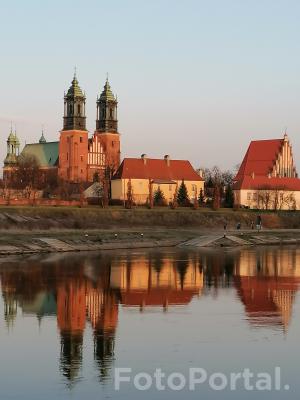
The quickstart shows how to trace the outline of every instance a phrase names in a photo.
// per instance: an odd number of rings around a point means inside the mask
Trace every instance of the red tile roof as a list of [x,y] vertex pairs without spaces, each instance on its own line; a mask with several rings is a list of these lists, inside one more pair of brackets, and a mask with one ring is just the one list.
[[201,181],[203,180],[195,171],[189,161],[183,160],[171,160],[167,161],[163,159],[153,159],[147,158],[146,162],[141,158],[125,158],[113,178],[114,179],[150,179],[166,181],[178,180],[195,181]]
[[237,190],[244,189],[252,190],[272,188],[273,189],[284,189],[290,191],[300,191],[300,178],[295,178],[273,177],[269,178],[266,176],[255,176],[254,180],[251,176],[244,176],[238,181],[234,184],[233,189]]
[[266,140],[252,141],[249,146],[245,156],[237,174],[234,180],[238,180],[245,176],[250,176],[253,172],[256,176],[258,175],[263,176],[267,176],[272,169],[277,157],[283,143],[283,139],[275,139],[273,140]]

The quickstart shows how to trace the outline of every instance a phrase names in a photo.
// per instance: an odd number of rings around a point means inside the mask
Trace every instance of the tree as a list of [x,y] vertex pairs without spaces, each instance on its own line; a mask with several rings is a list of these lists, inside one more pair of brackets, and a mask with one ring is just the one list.
[[230,183],[229,182],[226,186],[225,191],[224,206],[228,208],[232,208],[234,204],[234,197],[232,187]]
[[127,194],[126,205],[125,203],[126,208],[131,209],[133,205],[133,190],[131,180],[130,178],[127,184]]
[[199,205],[197,193],[197,188],[196,188],[194,197],[193,206],[193,207],[195,210],[199,208]]
[[217,210],[219,209],[221,204],[220,187],[217,185],[215,185],[213,195],[213,201],[212,206],[213,210]]
[[201,187],[198,198],[198,202],[200,206],[203,205],[204,201],[204,195],[203,190]]
[[164,194],[162,190],[158,187],[154,194],[154,205],[157,206],[165,206],[166,204],[166,202]]
[[149,197],[147,202],[148,208],[152,209],[154,205],[153,190],[153,183],[150,178],[149,181]]
[[185,184],[183,179],[182,182],[179,188],[177,198],[178,205],[183,206],[190,206],[190,202],[187,189]]
[[293,192],[289,191],[284,187],[273,188],[268,185],[263,185],[258,188],[257,193],[257,208],[262,209],[269,210],[267,209],[282,210],[286,206],[290,210],[296,210],[296,204],[295,197]]
[[177,202],[178,194],[178,184],[176,184],[176,187],[174,192],[173,199],[170,203],[170,208],[172,209],[176,209],[178,206],[178,200]]
[[93,182],[99,182],[100,180],[100,175],[98,171],[96,171],[93,175]]
[[16,171],[14,185],[18,189],[25,189],[25,196],[29,198],[31,197],[31,193],[36,191],[41,185],[40,180],[41,176],[39,168],[39,164],[35,156],[31,155],[19,155]]

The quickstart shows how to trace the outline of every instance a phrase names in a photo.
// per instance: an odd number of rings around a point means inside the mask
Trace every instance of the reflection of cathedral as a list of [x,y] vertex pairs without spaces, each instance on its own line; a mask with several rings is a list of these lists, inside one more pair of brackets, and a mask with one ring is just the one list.
[[239,298],[244,305],[248,321],[256,326],[282,327],[286,332],[288,328],[296,293],[299,289],[300,279],[300,251],[287,249],[255,251],[246,250],[233,254],[225,254],[223,258],[217,253],[158,253],[141,253],[137,256],[128,254],[124,257],[113,256],[69,257],[60,259],[49,268],[41,263],[26,265],[23,269],[19,264],[0,267],[1,288],[4,305],[4,318],[8,328],[12,328],[20,308],[24,314],[37,315],[40,324],[44,316],[56,316],[58,329],[60,336],[60,372],[71,382],[80,377],[84,349],[83,345],[86,326],[90,324],[93,334],[94,360],[98,368],[100,381],[109,377],[114,358],[116,330],[118,323],[119,307],[133,307],[139,312],[154,307],[158,310],[171,311],[175,305],[188,305],[192,299],[201,295],[218,295],[218,289],[236,288]]

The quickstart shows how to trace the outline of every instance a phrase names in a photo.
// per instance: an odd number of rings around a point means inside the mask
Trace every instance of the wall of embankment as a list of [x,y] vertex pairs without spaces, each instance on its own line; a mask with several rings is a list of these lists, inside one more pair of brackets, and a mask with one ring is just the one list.
[[208,229],[222,229],[225,222],[229,228],[234,228],[239,221],[244,229],[251,228],[251,222],[255,223],[256,217],[259,213],[262,217],[263,227],[268,228],[287,229],[300,228],[300,211],[292,212],[266,212],[240,211],[224,210],[214,211],[206,210],[178,209],[174,210],[166,209],[154,209],[150,210],[141,208],[129,210],[112,207],[105,209],[97,207],[8,207],[0,207],[0,229],[98,229],[138,227],[156,227]]

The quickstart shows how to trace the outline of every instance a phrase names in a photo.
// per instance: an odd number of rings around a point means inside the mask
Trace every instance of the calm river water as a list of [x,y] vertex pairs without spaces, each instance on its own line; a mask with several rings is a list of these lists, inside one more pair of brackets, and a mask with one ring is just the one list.
[[[298,399],[300,390],[300,248],[258,248],[260,249],[190,251],[173,249],[70,254],[58,254],[0,259],[0,399],[44,400],[71,399],[194,399]],[[120,382],[120,390],[116,390],[116,373],[130,378],[130,382]],[[192,391],[189,387],[191,371],[202,383],[197,383]],[[153,375],[157,368],[164,374],[159,387]],[[245,388],[245,369],[255,375]],[[243,374],[232,388],[231,374]],[[259,373],[265,373],[260,378],[260,386],[256,387]],[[257,390],[263,388],[267,389],[272,378],[272,390]],[[275,372],[277,366],[277,378],[275,391]],[[129,368],[122,371],[117,368]]]

